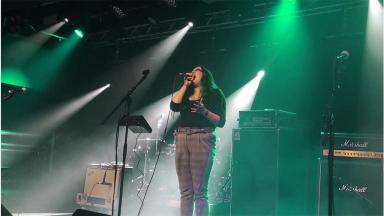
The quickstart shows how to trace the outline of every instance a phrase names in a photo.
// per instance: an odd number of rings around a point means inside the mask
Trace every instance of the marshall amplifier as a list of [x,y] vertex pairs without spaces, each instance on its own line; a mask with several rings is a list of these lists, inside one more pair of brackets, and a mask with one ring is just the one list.
[[[334,185],[333,189],[334,193],[334,214],[337,215],[360,216],[364,215],[375,216],[383,216],[383,171],[382,160],[361,159],[339,158],[335,158],[334,163]],[[328,167],[327,160],[323,158],[319,160],[319,172],[317,208],[317,216],[328,215]]]
[[[360,158],[381,159],[383,158],[383,140],[382,136],[369,134],[340,133],[334,133],[334,157]],[[322,155],[327,157],[329,146],[329,134],[322,132],[321,137],[322,135]]]
[[280,110],[270,109],[266,109],[262,110],[242,111],[239,111],[239,128],[269,128],[290,127],[293,125],[297,117],[296,113],[289,112]]
[[[335,215],[355,215],[353,216],[367,215],[374,216],[383,214],[383,140],[381,136],[376,135],[341,133],[335,133],[334,154],[334,195]],[[328,143],[322,142],[323,148],[321,153],[322,157],[319,158],[317,215],[327,215],[328,203],[328,162],[327,158],[328,152]],[[323,140],[328,141],[328,134],[322,133]]]

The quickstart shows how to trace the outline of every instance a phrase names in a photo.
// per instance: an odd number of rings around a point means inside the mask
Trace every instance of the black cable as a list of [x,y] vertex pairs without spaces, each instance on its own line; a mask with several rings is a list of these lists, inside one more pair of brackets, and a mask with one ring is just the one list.
[[140,161],[141,163],[141,157],[136,153],[137,149],[136,151],[137,148],[136,148],[138,144],[138,140],[141,134],[142,133],[139,133],[136,139],[136,142],[133,150],[135,155],[136,155],[138,159],[139,157],[139,159],[135,167],[139,172],[141,174],[142,178],[141,184],[139,190],[136,195],[141,202],[143,202],[142,198],[139,195],[143,186],[145,179],[144,180],[145,175],[145,173],[144,175],[145,170],[141,171],[139,167]]
[[144,172],[139,169],[139,165],[141,161],[141,159],[140,155],[137,154],[138,137],[139,138],[141,134],[142,133],[139,133],[136,139],[135,145],[133,149],[134,154],[138,157],[136,158],[140,158],[139,159],[135,167],[139,172],[140,174],[144,176]]
[[[144,206],[144,202],[148,191],[148,189],[151,183],[154,176],[154,174],[156,170],[160,156],[160,150],[159,153],[158,153],[156,161],[153,172],[150,179],[148,183],[147,189],[145,191],[144,196],[142,200],[142,201],[138,214],[138,216],[141,215],[142,210]],[[161,147],[160,145],[160,149],[161,151]]]
[[[155,165],[150,179],[148,183],[148,185],[146,189],[137,215],[140,216],[144,206],[144,202],[149,188],[152,182],[154,175],[156,171],[160,156],[162,145],[160,145]],[[161,142],[166,143],[165,140],[167,132],[168,127],[169,119],[171,112],[170,108],[167,117],[167,119],[163,135],[161,139],[160,138]],[[174,90],[175,92],[176,80],[177,76],[174,77],[174,78],[171,96],[171,100],[173,98]],[[140,192],[141,188],[139,191]]]
[[[116,190],[117,180],[118,162],[118,151],[119,133],[119,126],[120,128],[119,122],[117,125],[115,137],[115,156],[114,173],[114,184],[112,202],[112,214],[110,215],[113,215],[114,211],[115,196]],[[127,111],[128,113],[128,104],[125,108],[124,105],[122,110],[121,108],[121,112],[120,115],[119,120],[124,116],[123,112],[123,108],[124,109],[127,109],[126,113]],[[120,169],[125,169],[125,164],[122,164],[122,168]],[[123,182],[120,182],[120,184],[123,184]],[[120,203],[123,200],[119,200]],[[128,140],[128,136],[127,134],[127,138]],[[120,186],[121,188],[121,185]]]
[[[168,127],[169,119],[171,111],[169,108],[169,112],[168,112],[166,124],[162,138],[165,142],[165,138],[167,133],[166,134]],[[175,91],[176,85],[176,78],[179,76],[175,76],[174,78],[172,90],[171,97],[171,101],[172,99]]]

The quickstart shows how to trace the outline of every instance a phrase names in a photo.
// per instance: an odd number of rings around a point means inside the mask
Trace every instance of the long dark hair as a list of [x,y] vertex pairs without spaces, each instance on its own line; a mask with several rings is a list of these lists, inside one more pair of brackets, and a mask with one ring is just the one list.
[[[206,67],[202,65],[199,65],[202,69],[203,76],[202,77],[201,83],[203,88],[202,97],[204,97],[210,92],[215,89],[219,90],[221,93],[222,94],[223,94],[221,89],[217,86],[214,80],[212,72]],[[191,84],[190,88],[188,88],[186,95],[188,96],[192,95],[193,91],[193,88]]]
[[201,81],[203,88],[203,97],[210,91],[214,89],[218,88],[214,80],[212,73],[209,69],[202,65],[199,66],[202,68],[203,76]]
[[223,98],[225,102],[225,97],[223,92],[217,85],[213,77],[213,75],[211,71],[204,66],[202,65],[199,66],[202,68],[203,76],[201,81],[203,88],[202,96],[204,99],[204,100],[208,99],[206,97],[208,93],[213,92],[218,92]]

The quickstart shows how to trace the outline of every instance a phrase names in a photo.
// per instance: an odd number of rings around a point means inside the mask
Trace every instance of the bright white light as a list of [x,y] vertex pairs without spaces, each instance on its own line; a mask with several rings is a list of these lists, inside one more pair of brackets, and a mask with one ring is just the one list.
[[59,22],[24,39],[17,42],[12,43],[2,48],[2,54],[7,58],[12,59],[12,66],[24,66],[25,63],[30,60],[51,37],[50,35],[56,33],[64,24],[64,22]]
[[265,73],[265,71],[264,70],[260,70],[257,74],[257,76],[260,76],[260,78],[264,77]]
[[[178,45],[184,37],[188,31],[188,25],[174,33],[164,40],[135,57],[129,60],[128,62],[121,65],[116,68],[116,74],[108,74],[105,79],[110,79],[112,76],[115,80],[110,81],[116,83],[120,86],[127,86],[126,80],[131,80],[135,81],[140,79],[141,75],[139,72],[145,68],[149,68],[151,72],[148,76],[145,82],[140,85],[140,90],[135,92],[135,96],[138,98],[144,97],[147,88],[149,88],[156,79],[159,72],[171,56],[174,51]],[[127,71],[133,71],[138,72],[139,76],[135,77],[131,73],[127,73]],[[126,89],[121,88],[121,95],[126,94]],[[128,86],[135,84],[133,83],[128,83]]]
[[67,102],[65,102],[47,111],[45,111],[31,119],[27,125],[26,123],[27,131],[31,131],[38,134],[42,134],[47,133],[55,129],[67,120],[82,108],[96,97],[106,89],[107,85],[92,91],[84,95]]
[[192,23],[194,22],[189,22],[188,25],[189,28],[192,28],[194,24]]
[[232,94],[226,99],[227,103],[227,115],[226,124],[224,128],[218,130],[218,134],[221,140],[230,142],[231,139],[232,129],[237,127],[237,122],[239,111],[243,111],[250,110],[252,106],[254,100],[260,83],[262,78],[262,74],[258,74],[257,76],[241,88]]
[[[257,76],[241,88],[232,94],[226,99],[227,103],[227,114],[226,123],[224,128],[218,130],[218,137],[223,141],[222,145],[230,146],[232,129],[237,127],[237,122],[239,111],[243,111],[250,110],[256,95],[257,90],[261,81],[262,77],[261,75],[257,75]],[[228,142],[230,143],[223,143]]]
[[106,88],[108,88],[112,85],[108,83],[106,86]]
[[[382,85],[382,79],[381,82],[377,79],[383,72],[383,8],[381,4],[378,0],[369,0],[369,5],[368,16],[365,35],[365,45],[363,53],[363,61],[361,70],[362,74],[359,81],[359,85],[364,86],[377,86]],[[362,88],[359,92],[359,96],[360,100],[358,109],[362,112],[359,113],[371,113],[372,107],[376,107],[379,106],[374,88]],[[358,115],[359,122],[364,122],[368,119],[366,115]],[[367,130],[362,127],[367,124],[360,124],[360,130]]]
[[235,110],[232,111],[235,111],[237,115],[239,110],[249,110],[251,107],[259,85],[261,80],[263,76],[262,74],[258,74],[255,78],[245,85],[240,89],[231,95],[227,100],[227,107],[228,105]]
[[379,13],[381,13],[382,9],[382,7],[379,1],[377,0],[369,0],[369,13],[373,13],[377,15]]
[[[364,76],[367,76],[368,73],[374,73],[372,72],[380,69],[376,68],[382,65],[382,61],[383,35],[383,8],[378,0],[369,0],[369,7],[367,23],[365,40],[365,49],[363,55],[363,67],[362,71],[365,71]],[[371,82],[367,80],[368,83]],[[370,78],[374,79],[373,77]]]
[[67,23],[69,22],[69,19],[68,18],[64,18],[64,22]]

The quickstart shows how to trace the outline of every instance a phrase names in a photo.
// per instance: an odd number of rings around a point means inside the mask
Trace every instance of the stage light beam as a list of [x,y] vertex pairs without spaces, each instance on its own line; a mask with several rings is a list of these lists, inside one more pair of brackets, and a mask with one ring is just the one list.
[[[381,4],[378,0],[369,0],[369,6],[366,29],[365,36],[365,42],[362,60],[361,76],[359,85],[363,87],[359,93],[359,109],[362,114],[358,116],[360,125],[358,130],[364,131],[373,129],[367,129],[372,123],[376,121],[378,115],[382,115],[383,105],[382,101],[383,95],[383,88],[382,90],[383,81],[382,77],[383,73],[383,8]],[[377,100],[381,98],[381,103]]]
[[63,26],[64,22],[59,22],[26,38],[22,38],[22,39],[12,43],[4,43],[6,44],[2,49],[2,65],[8,68],[14,68],[18,70],[23,71],[22,67],[24,67],[32,57],[36,55],[36,54],[45,43]]
[[[220,164],[225,164],[229,163],[228,159],[224,156],[231,155],[232,143],[231,145],[232,135],[232,129],[238,127],[237,123],[239,111],[246,111],[251,109],[254,100],[261,81],[263,77],[265,72],[263,70],[258,72],[256,76],[242,87],[228,97],[226,98],[227,104],[226,119],[226,123],[224,127],[217,130],[217,134],[218,140],[221,149],[221,156],[223,156],[222,162],[219,164],[214,163],[214,170],[215,168],[220,175],[225,176],[225,174],[227,167]],[[220,157],[219,153],[216,157]]]
[[25,127],[28,127],[22,131],[28,131],[34,134],[45,134],[53,130],[58,127],[66,121],[95,98],[109,87],[108,84],[104,86],[85,94],[85,95],[81,96],[70,101],[64,102],[50,109],[43,112],[29,120]]
[[113,76],[113,82],[117,83],[120,88],[114,88],[118,91],[115,95],[125,94],[127,85],[126,80],[136,80],[140,79],[141,74],[138,73],[134,74],[126,72],[129,71],[142,71],[145,69],[150,69],[150,73],[145,82],[140,85],[140,90],[135,92],[135,98],[141,98],[147,89],[155,82],[158,75],[161,70],[165,64],[171,56],[184,37],[188,31],[190,27],[185,26],[168,37],[136,56],[131,59],[127,62],[123,64],[117,66],[114,70],[112,75],[110,74],[106,75],[101,79],[109,79]]

